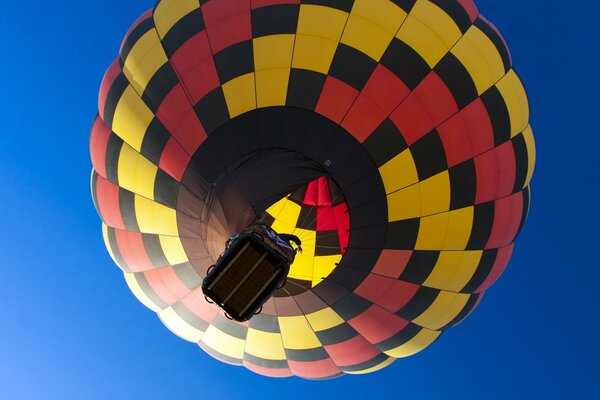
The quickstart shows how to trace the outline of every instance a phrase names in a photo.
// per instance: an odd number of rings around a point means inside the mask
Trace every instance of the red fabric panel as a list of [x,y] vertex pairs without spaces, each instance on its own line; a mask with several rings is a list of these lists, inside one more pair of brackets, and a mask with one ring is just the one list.
[[152,18],[153,10],[151,9],[145,12],[139,17],[136,20],[130,27],[125,35],[120,47],[119,52],[120,54],[122,51],[125,43],[131,34],[141,23],[150,18]]
[[317,212],[316,229],[318,231],[330,231],[337,230],[338,228],[334,211],[332,207],[318,207],[316,211]]
[[207,138],[207,134],[199,121],[195,112],[180,85],[177,85],[165,98],[157,111],[157,118],[164,124],[167,129],[177,140],[189,155],[193,155],[203,141]]
[[358,91],[347,84],[333,77],[329,76],[326,81],[315,110],[318,113],[327,117],[331,120],[339,124],[342,120],[355,100],[358,95]]
[[273,297],[274,305],[278,315],[293,316],[299,316],[304,315],[304,312],[299,308],[298,304],[294,301],[293,297]]
[[496,196],[498,184],[498,164],[496,158],[496,152],[491,150],[475,158],[474,161],[476,173],[476,194],[475,205],[494,200]]
[[378,105],[380,109],[384,111],[388,115],[409,95],[410,89],[394,74],[388,69],[379,63],[363,89],[362,93]]
[[344,254],[349,242],[349,233],[348,231],[350,228],[349,214],[347,212],[347,203],[341,203],[333,208],[336,220],[337,227],[341,253]]
[[119,64],[119,57],[115,58],[105,73],[102,80],[98,96],[98,111],[101,118],[104,119],[104,111],[106,100],[107,95],[111,87],[115,80],[122,71],[122,70]]
[[217,1],[202,2],[202,12],[206,26],[212,26],[221,21],[236,14],[246,11],[246,12],[250,10],[250,0],[221,0]]
[[417,96],[429,115],[433,124],[432,129],[447,119],[458,111],[458,107],[452,94],[444,82],[435,72],[430,72],[415,89],[413,93]]
[[90,144],[90,153],[93,166],[96,172],[103,177],[106,177],[106,166],[105,162],[106,158],[106,152],[107,146],[111,132],[111,129],[103,122],[99,116],[97,116],[91,129]]
[[389,117],[400,131],[408,145],[411,145],[427,133],[431,131],[434,125],[424,106],[413,92],[401,103],[399,107],[395,109]]
[[496,157],[498,165],[498,184],[495,198],[500,198],[508,196],[512,193],[514,187],[516,174],[516,162],[514,148],[510,140],[495,148]]
[[172,305],[190,293],[189,289],[183,284],[171,267],[167,267],[144,272],[144,275],[147,281],[156,294],[167,304]]
[[474,0],[458,0],[458,2],[468,14],[472,22],[476,19],[479,14],[478,10],[476,6],[473,1]]
[[191,38],[182,45],[170,59],[171,63],[178,74],[182,83],[190,97],[193,104],[196,103],[208,93],[218,87],[220,83],[212,55],[206,32],[202,31]]
[[395,279],[388,278],[373,274],[369,274],[361,283],[355,290],[354,292],[360,296],[367,299],[372,303],[376,303],[383,297],[385,293],[392,289],[396,281]]
[[412,254],[412,250],[393,250],[383,249],[379,258],[372,271],[374,273],[396,279],[401,275],[407,264]]
[[395,313],[407,304],[412,299],[419,289],[420,285],[413,284],[405,281],[397,280],[394,284],[392,288],[385,292],[376,304],[390,311]]
[[492,124],[486,108],[480,98],[479,98],[461,110],[460,114],[464,121],[468,132],[473,150],[473,156],[480,154],[494,147],[494,136]]
[[474,151],[470,139],[470,134],[465,122],[460,113],[454,116],[437,128],[439,134],[443,144],[449,169],[450,168],[468,159],[472,158]]
[[366,339],[371,343],[376,344],[388,339],[404,329],[409,322],[376,305],[374,305],[356,317],[347,322]]
[[125,227],[120,210],[119,197],[119,187],[111,183],[101,176],[98,176],[96,187],[96,196],[100,215],[105,224],[116,229],[125,229]]
[[352,106],[350,110],[342,122],[342,126],[349,132],[359,141],[362,143],[383,121],[386,117],[386,114],[372,101],[367,97],[363,95],[359,95],[356,101]]
[[[232,45],[243,41],[252,39],[251,17],[249,8],[246,10],[230,16],[211,25],[207,24],[207,31],[213,53],[214,54]],[[203,10],[213,4],[225,3],[230,0],[221,0],[207,3]],[[237,2],[241,4],[246,2]],[[206,13],[204,15],[206,22]]]
[[499,248],[495,261],[490,272],[480,287],[475,290],[474,293],[478,293],[482,292],[486,290],[495,283],[495,282],[500,276],[504,271],[511,257],[514,247],[513,243],[507,247]]
[[251,0],[251,9],[255,9],[267,6],[275,5],[280,4],[300,4],[300,0]]
[[321,379],[335,376],[341,373],[341,372],[336,366],[330,358],[325,358],[327,359],[309,362],[304,362],[288,360],[288,364],[293,374],[304,378],[313,379]]
[[190,161],[190,157],[174,138],[170,138],[163,150],[159,163],[159,167],[166,172],[176,180],[180,182]]
[[330,191],[327,181],[326,177],[321,177],[317,179],[318,191],[317,201],[319,206],[332,206]]
[[351,366],[367,362],[377,356],[381,353],[376,347],[361,336],[357,336],[353,338],[340,343],[324,346],[327,352],[335,363],[337,365],[341,367],[346,366]]
[[303,202],[306,205],[312,206],[316,206],[318,201],[318,186],[316,181],[312,181],[308,183]]
[[144,246],[141,233],[115,229],[115,236],[119,250],[124,262],[131,272],[139,272],[148,270],[153,268],[152,262],[148,256],[147,252]]
[[195,316],[206,322],[210,324],[219,313],[219,309],[216,305],[208,303],[205,298],[201,288],[197,288],[180,301],[195,315]]
[[289,368],[269,368],[253,364],[247,361],[244,361],[244,367],[252,371],[261,375],[278,378],[289,377],[293,376],[293,375]]
[[490,238],[485,248],[498,248],[506,246],[512,243],[519,229],[523,213],[523,199],[522,192],[513,195],[496,201],[495,204],[494,223]]

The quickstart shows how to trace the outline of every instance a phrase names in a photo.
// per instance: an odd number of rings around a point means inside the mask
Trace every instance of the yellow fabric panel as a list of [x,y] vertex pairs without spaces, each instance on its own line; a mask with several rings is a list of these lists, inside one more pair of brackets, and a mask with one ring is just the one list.
[[253,39],[254,63],[256,71],[275,68],[290,68],[292,60],[293,49],[294,45],[295,35],[289,34],[282,34],[278,35],[271,35]]
[[[316,236],[316,230],[310,230],[302,229],[295,227],[291,233],[295,234],[297,236],[301,239],[302,243],[302,248],[303,250],[301,254],[305,256],[314,256],[315,252]],[[303,222],[302,220],[298,222]]]
[[306,317],[311,326],[314,331],[321,331],[329,329],[339,325],[345,322],[345,320],[337,314],[334,310],[329,307],[320,310],[306,315]]
[[143,197],[136,195],[135,198],[135,211],[136,217],[140,231],[144,233],[150,233],[177,236],[178,232],[176,216],[176,211],[168,207]]
[[472,26],[457,43],[451,51],[467,69],[477,88],[478,94],[481,94],[496,83],[505,73],[502,59],[496,48],[490,39],[480,30],[476,26]]
[[319,37],[328,39],[338,43],[340,38],[348,17],[348,13],[329,7],[317,5],[311,5],[301,4],[300,9],[297,30],[297,35],[306,35]]
[[342,37],[341,42],[350,46],[366,54],[374,60],[379,61],[393,38],[393,34],[389,33],[380,26],[363,18],[354,15],[350,15]]
[[323,74],[327,74],[331,65],[334,55],[339,42],[313,36],[297,35],[294,50],[292,66],[295,68],[315,71]]
[[254,73],[249,73],[233,79],[222,85],[222,87],[229,112],[231,118],[233,118],[248,111],[256,109],[256,104],[255,81]]
[[415,354],[426,348],[438,338],[441,332],[426,329],[422,329],[418,334],[409,341],[398,347],[397,348],[386,351],[385,354],[397,358],[401,358],[410,356]]
[[266,210],[269,214],[275,218],[277,218],[279,214],[283,208],[288,199],[284,197],[272,205]]
[[448,291],[457,292],[464,288],[475,272],[479,264],[483,251],[442,251],[434,268],[429,276],[422,285],[429,287]]
[[170,307],[164,310],[159,312],[158,315],[163,324],[172,332],[183,339],[190,342],[197,343],[202,339],[204,332],[187,323]]
[[272,69],[256,71],[256,88],[257,106],[258,108],[274,106],[281,106],[285,105],[290,73],[290,68],[278,68],[276,69]]
[[106,224],[102,223],[102,233],[104,242],[107,250],[110,256],[117,266],[118,265],[119,265],[115,257],[111,246],[110,243],[108,235],[108,227]]
[[438,36],[432,29],[433,28],[414,18],[411,13],[402,25],[396,37],[404,42],[419,53],[420,55],[428,64],[432,68],[438,63],[449,50],[443,39]]
[[132,86],[128,86],[121,97],[116,107],[113,120],[112,129],[115,133],[138,152],[141,150],[141,145],[146,131],[154,116],[152,112],[141,99]]
[[283,345],[281,334],[262,331],[249,328],[248,331],[246,341],[245,352],[257,357],[270,360],[285,360],[286,356]]
[[411,16],[417,19],[434,31],[437,36],[442,40],[448,50],[460,39],[462,33],[452,18],[442,9],[433,3],[427,0],[418,0],[410,11],[410,16]]
[[528,186],[531,180],[534,171],[536,159],[536,148],[532,129],[529,125],[523,132],[524,137],[527,149],[528,159],[528,169],[525,184],[525,186]]
[[284,204],[280,212],[277,216],[277,220],[283,222],[283,223],[292,227],[295,227],[297,221],[298,221],[301,209],[300,205],[297,204],[289,200],[287,200]]
[[173,25],[183,17],[192,11],[200,7],[200,4],[198,0],[163,0],[157,3],[153,16],[156,28],[162,38],[165,36],[167,32],[171,29]]
[[315,257],[312,255],[306,255],[302,253],[298,253],[295,258],[294,262],[292,265],[288,276],[293,279],[312,280],[314,267],[314,261]]
[[392,193],[387,196],[388,206],[388,221],[397,221],[419,217],[421,214],[421,192],[420,185],[416,184]]
[[352,15],[356,15],[373,22],[393,36],[396,32],[407,15],[405,11],[388,0],[356,0],[353,5],[351,12]]
[[440,250],[443,248],[449,221],[449,213],[443,213],[421,218],[420,221],[419,231],[417,241],[415,247],[416,250]]
[[444,171],[419,183],[421,194],[421,214],[422,216],[448,211],[450,207],[450,199],[451,195],[450,184],[450,180],[448,171]]
[[158,312],[162,309],[158,306],[148,297],[146,295],[135,277],[135,274],[131,273],[124,273],[125,280],[129,288],[138,300],[148,308],[155,312]]
[[150,80],[161,66],[168,62],[164,49],[155,30],[151,29],[138,40],[132,48],[128,55],[123,67],[123,72],[137,93],[142,94]]
[[386,367],[392,363],[397,359],[393,357],[391,357],[377,365],[373,367],[367,369],[355,371],[345,371],[345,373],[350,374],[359,375],[366,374],[377,371]]
[[448,250],[464,250],[466,247],[470,238],[472,229],[474,214],[474,207],[467,207],[458,210],[454,210],[448,213],[448,225],[446,234],[446,238],[444,242],[443,249]]
[[449,323],[462,311],[470,297],[468,294],[464,294],[441,291],[432,304],[420,316],[413,320],[413,323],[426,328],[434,330],[438,330]]
[[416,167],[410,149],[406,149],[385,164],[379,168],[380,173],[387,193],[393,192],[418,182],[418,176]]
[[495,85],[502,95],[508,109],[510,119],[511,131],[511,137],[513,137],[520,133],[527,128],[529,119],[529,105],[527,95],[522,83],[518,76],[512,68],[507,74]]
[[189,260],[179,237],[175,236],[166,236],[160,235],[159,240],[162,250],[166,258],[170,265],[174,265],[182,263],[189,261]]
[[336,267],[336,263],[340,263],[342,256],[340,253],[340,255],[324,256],[319,256],[314,258],[314,265],[312,283],[313,287],[320,283],[323,279],[329,275]]
[[124,144],[121,149],[118,161],[118,178],[119,186],[135,193],[153,200],[154,198],[154,190],[155,180],[158,168],[147,159],[128,145]]
[[233,358],[239,359],[243,359],[244,355],[245,340],[234,337],[226,333],[211,325],[206,331],[202,339],[203,342],[210,347],[220,353]]
[[285,348],[290,349],[310,349],[320,347],[322,346],[314,332],[311,328],[307,320],[304,316],[291,316],[287,317],[278,317],[282,337]]

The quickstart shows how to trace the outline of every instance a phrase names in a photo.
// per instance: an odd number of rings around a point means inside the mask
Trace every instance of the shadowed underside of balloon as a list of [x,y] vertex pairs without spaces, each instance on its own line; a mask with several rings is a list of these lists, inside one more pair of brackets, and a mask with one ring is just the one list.
[[[332,0],[162,0],[133,24],[101,84],[98,115],[91,130],[92,196],[102,220],[105,244],[134,294],[177,335],[198,345],[215,358],[268,376],[325,379],[348,373],[368,373],[389,365],[393,360],[419,352],[468,315],[504,269],[526,217],[535,155],[526,94],[501,36],[469,0]],[[228,238],[256,219],[302,238],[305,251],[296,257],[287,283],[264,305],[262,313],[241,324],[227,319],[217,307],[206,302],[200,288],[208,267],[215,263]]]

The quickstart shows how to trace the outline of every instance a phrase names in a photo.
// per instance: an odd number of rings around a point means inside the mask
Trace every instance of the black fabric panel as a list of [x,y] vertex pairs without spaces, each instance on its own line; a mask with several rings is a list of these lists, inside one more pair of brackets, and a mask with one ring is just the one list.
[[[178,316],[190,325],[195,328],[204,332],[208,329],[209,325],[206,321],[204,321],[191,312],[181,301],[176,303],[171,306]],[[168,304],[163,307],[168,307]]]
[[[334,304],[349,293],[349,290],[327,279],[323,281],[312,289],[312,292],[328,304]],[[341,267],[337,267],[333,272],[334,274],[337,269]]]
[[103,120],[108,127],[112,127],[113,120],[115,111],[118,103],[125,90],[128,88],[129,82],[126,76],[121,72],[112,84],[107,94],[105,104],[104,111]]
[[141,98],[155,115],[160,105],[164,99],[178,83],[179,81],[169,61],[162,65],[152,77],[148,83]]
[[149,31],[154,28],[154,22],[152,18],[148,16],[148,18],[138,24],[138,25],[130,34],[126,39],[122,47],[120,55],[121,60],[125,61],[127,58],[131,50],[141,37]]
[[317,104],[327,76],[317,72],[301,69],[292,68],[291,71],[288,86],[286,105],[310,110],[314,110]]
[[484,250],[482,254],[481,258],[475,272],[469,281],[461,291],[463,293],[471,293],[480,287],[488,276],[491,271],[497,256],[498,250],[496,249],[491,249],[489,250]]
[[387,223],[388,215],[387,201],[385,197],[381,197],[364,206],[351,210],[350,215],[351,223],[353,228],[360,228],[368,226],[373,226],[373,224],[379,225]]
[[352,248],[348,248],[344,255],[340,265],[347,266],[350,268],[355,269],[361,270],[367,272],[371,272],[381,253],[381,249],[372,249]]
[[423,313],[434,301],[437,297],[440,291],[436,289],[425,287],[420,287],[414,297],[400,310],[395,314],[409,321],[411,321],[415,319]]
[[406,13],[410,13],[411,10],[416,2],[416,0],[390,0],[394,3],[403,9]]
[[374,304],[373,303],[364,298],[353,293],[350,294],[335,304],[330,307],[345,320],[347,321],[359,315],[365,311]]
[[330,231],[316,231],[316,235],[315,256],[324,256],[335,255],[340,254],[340,246],[338,232],[334,230]]
[[299,5],[289,4],[273,5],[252,10],[251,16],[252,22],[252,37],[257,38],[263,36],[279,34],[295,34],[297,26],[299,11]]
[[[355,269],[347,267],[345,267],[345,263],[341,263],[333,271],[327,278],[326,276],[327,280],[340,286],[350,291],[354,290],[362,283],[369,273],[370,272]],[[320,277],[324,279],[325,277]]]
[[505,44],[503,40],[499,35],[490,25],[480,18],[475,18],[474,25],[482,31],[492,42],[498,51],[501,57],[504,67],[505,72],[509,71],[511,67],[511,60],[509,51]]
[[388,225],[387,237],[385,244],[385,249],[411,250],[415,247],[418,235],[420,223],[419,217],[414,219],[391,222]]
[[303,206],[301,208],[297,224],[297,228],[308,230],[316,230],[316,222],[317,216],[316,207],[309,207]]
[[377,366],[389,359],[390,357],[385,354],[381,353],[368,361],[366,361],[359,364],[348,366],[341,366],[342,371],[349,373],[357,371],[363,371]]
[[142,238],[145,250],[151,260],[154,267],[162,267],[170,265],[163,252],[158,235],[142,233]]
[[522,230],[528,215],[530,203],[530,187],[525,187],[522,192],[523,200],[523,211],[519,228],[516,235],[518,235],[521,231]]
[[107,227],[107,232],[108,242],[111,250],[117,264],[126,272],[130,272],[130,270],[127,266],[120,252],[117,242],[114,228]]
[[341,10],[346,12],[350,12],[354,4],[354,0],[337,0],[333,1],[329,0],[301,0],[301,4],[307,4],[320,5]]
[[262,367],[272,369],[284,369],[288,368],[288,364],[286,360],[272,360],[256,357],[248,353],[244,353],[244,361]]
[[365,86],[377,64],[373,59],[361,52],[340,42],[337,48],[329,73],[332,76],[344,82],[360,91]]
[[254,72],[254,64],[253,45],[252,40],[247,40],[233,45],[226,48],[214,55],[215,66],[221,83],[225,83],[235,78],[249,73]]
[[229,335],[238,339],[245,340],[247,335],[247,328],[232,321],[228,319],[221,314],[218,314],[210,324]]
[[380,167],[386,163],[407,148],[407,143],[398,129],[392,121],[388,118],[386,118],[363,143],[363,145],[372,158],[376,165]]
[[161,169],[158,169],[155,180],[154,191],[154,197],[156,201],[169,207],[175,209],[177,208],[177,201],[179,189],[179,183],[173,178]]
[[126,230],[135,232],[139,232],[139,228],[136,217],[135,210],[135,195],[131,192],[124,189],[119,189],[119,206]]
[[300,143],[299,149],[303,154],[312,159],[318,159],[323,150],[331,143],[334,136],[339,129],[339,126],[335,123],[325,118],[312,118]]
[[438,6],[446,12],[453,20],[463,34],[468,30],[472,23],[469,15],[459,2],[455,0],[429,0]]
[[332,328],[321,331],[315,332],[318,339],[324,347],[325,346],[332,345],[343,342],[358,336],[358,333],[347,323],[345,322],[341,324]]
[[433,130],[413,144],[410,148],[417,170],[420,182],[439,173],[448,169],[445,150],[442,141],[437,131]]
[[308,349],[304,349],[298,350],[285,348],[286,358],[291,361],[307,362],[323,360],[324,359],[329,358],[329,356],[323,347],[317,347],[319,348]]
[[404,281],[421,285],[429,276],[433,270],[439,258],[440,252],[438,251],[414,251],[411,256],[404,270],[400,276],[399,279]]
[[385,225],[377,225],[369,227],[356,229],[352,226],[348,248],[366,249],[373,249],[380,252],[384,245],[387,231]]
[[431,70],[427,63],[415,50],[405,43],[395,37],[382,57],[380,63],[389,69],[397,76],[412,90],[420,83]]
[[123,140],[115,134],[111,132],[107,145],[105,156],[105,162],[106,176],[107,180],[117,185],[118,185],[118,163],[121,150],[124,144]]
[[462,109],[473,101],[478,97],[477,89],[469,73],[462,63],[449,51],[435,67],[434,71],[444,82],[451,92],[459,108]]
[[[369,155],[361,149],[356,141],[353,146],[356,150],[352,152],[350,157],[346,158],[344,162],[334,167],[333,162],[330,168],[334,171],[331,174],[334,179],[344,191],[348,187],[359,182],[364,177],[375,171],[375,166]],[[350,207],[351,207],[352,199],[347,199]],[[333,145],[337,144],[337,137],[336,140]],[[321,159],[326,158],[324,155]]]
[[280,333],[280,329],[277,317],[269,315],[262,314],[258,314],[251,318],[249,322],[249,326],[250,328],[266,332],[275,333]]
[[421,327],[413,323],[409,323],[408,325],[399,332],[390,338],[375,345],[382,351],[387,351],[398,348],[400,346],[408,342],[415,337],[418,333],[422,331]]
[[466,248],[468,250],[475,250],[484,248],[488,241],[493,227],[495,208],[495,202],[489,202],[474,206],[474,214],[473,225],[470,238]]
[[312,281],[307,281],[299,279],[290,278],[288,277],[286,282],[283,288],[279,289],[274,293],[274,297],[285,297],[296,296],[305,292],[312,287]]
[[473,158],[456,166],[449,169],[449,173],[451,192],[451,196],[450,209],[453,210],[473,205],[476,197],[476,172]]
[[205,29],[205,25],[201,9],[197,8],[182,18],[169,30],[161,41],[166,53],[169,58],[188,40],[198,33]]
[[502,96],[497,87],[493,86],[485,92],[480,97],[486,108],[490,117],[494,133],[495,147],[511,139],[510,138],[511,127],[509,112]]
[[224,95],[221,87],[218,87],[209,93],[200,100],[198,102],[194,107],[196,113],[205,130],[209,135],[230,119],[228,110]]
[[523,134],[519,134],[512,139],[512,143],[515,155],[516,170],[515,179],[515,184],[512,192],[515,193],[523,189],[526,181],[528,169],[528,156],[526,143]]
[[142,142],[140,153],[154,164],[159,165],[162,153],[171,136],[166,127],[155,117],[151,122],[147,129]]
[[286,149],[295,150],[299,150],[302,145],[302,141],[312,119],[315,117],[313,112],[302,110],[283,108],[277,109],[276,118],[282,118],[282,124],[283,128],[281,137],[280,138],[280,145]]

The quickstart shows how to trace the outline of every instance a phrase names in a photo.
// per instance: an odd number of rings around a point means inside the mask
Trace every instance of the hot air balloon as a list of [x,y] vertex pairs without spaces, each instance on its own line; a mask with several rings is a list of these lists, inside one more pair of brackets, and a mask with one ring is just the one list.
[[[132,24],[115,59],[102,79],[97,116],[91,131],[92,191],[106,246],[134,295],[177,336],[196,344],[216,359],[273,377],[297,376],[314,380],[372,372],[427,348],[446,330],[465,318],[507,266],[516,236],[526,220],[535,153],[527,96],[501,35],[468,0],[163,0]],[[222,310],[206,301],[200,288],[209,268],[220,255],[228,238],[257,219],[279,230],[300,236],[304,249],[291,266],[286,284],[265,303],[261,313],[242,323],[227,319]]]

